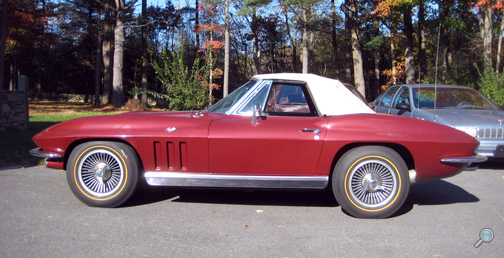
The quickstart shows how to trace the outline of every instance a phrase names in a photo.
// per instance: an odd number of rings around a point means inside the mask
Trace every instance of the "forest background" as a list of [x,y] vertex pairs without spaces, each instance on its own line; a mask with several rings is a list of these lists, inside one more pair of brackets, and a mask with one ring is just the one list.
[[370,101],[391,85],[406,83],[438,83],[469,86],[479,89],[499,105],[504,105],[504,77],[498,75],[502,72],[502,39],[504,24],[502,0],[484,0],[477,2],[469,0],[244,0],[190,0],[173,3],[169,1],[160,6],[155,2],[144,0],[2,0],[2,34],[0,54],[0,90],[17,90],[17,78],[21,75],[28,75],[31,99],[49,99],[64,93],[93,95],[95,105],[113,105],[121,108],[128,99],[138,98],[140,102],[147,103],[147,96],[168,100],[170,109],[197,109],[204,108],[231,92],[256,74],[286,72],[313,73],[353,84]]

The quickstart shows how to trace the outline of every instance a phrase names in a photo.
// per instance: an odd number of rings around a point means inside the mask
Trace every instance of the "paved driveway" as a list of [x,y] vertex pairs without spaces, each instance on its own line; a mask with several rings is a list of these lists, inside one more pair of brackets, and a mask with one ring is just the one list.
[[[40,167],[28,167],[0,165],[0,257],[285,257],[502,257],[504,250],[504,163],[496,162],[474,172],[464,172],[452,178],[433,181],[413,186],[404,206],[391,218],[379,220],[357,219],[343,213],[329,191],[263,191],[213,190],[165,188],[141,188],[124,207],[112,209],[90,208],[79,202],[68,188],[64,172]],[[475,249],[474,244],[479,240],[480,230],[490,228],[494,233],[494,240]]]

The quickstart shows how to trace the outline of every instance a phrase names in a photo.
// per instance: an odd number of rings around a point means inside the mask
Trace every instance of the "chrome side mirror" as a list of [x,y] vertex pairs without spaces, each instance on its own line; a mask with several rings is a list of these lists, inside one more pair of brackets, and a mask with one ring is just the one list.
[[251,120],[252,123],[258,123],[258,118],[262,116],[262,109],[258,102],[254,108],[253,107],[253,112]]

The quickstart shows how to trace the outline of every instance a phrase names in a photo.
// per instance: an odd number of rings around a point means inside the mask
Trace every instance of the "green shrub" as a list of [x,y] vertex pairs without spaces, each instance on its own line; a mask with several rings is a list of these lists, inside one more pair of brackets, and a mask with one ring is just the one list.
[[477,83],[479,90],[498,105],[504,105],[504,77],[501,73],[500,77],[496,72],[492,71],[489,72],[484,70],[483,74],[478,70],[480,77],[479,81]]
[[150,62],[150,66],[154,69],[158,79],[162,85],[162,92],[151,91],[151,90],[144,91],[138,88],[133,89],[132,94],[137,94],[145,92],[157,98],[167,101],[171,110],[198,110],[203,109],[209,105],[211,98],[209,93],[211,89],[216,89],[220,87],[208,79],[212,73],[212,79],[218,79],[221,73],[219,69],[215,69],[210,71],[214,61],[207,58],[200,62],[200,59],[195,59],[191,68],[185,64],[183,42],[177,52],[169,52],[165,50],[161,53],[159,60],[154,59]]

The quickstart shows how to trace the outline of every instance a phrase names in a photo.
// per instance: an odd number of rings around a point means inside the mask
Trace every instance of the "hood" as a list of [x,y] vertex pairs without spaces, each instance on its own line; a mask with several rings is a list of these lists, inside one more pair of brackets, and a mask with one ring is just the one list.
[[[473,127],[482,128],[493,127],[491,128],[500,127],[504,127],[504,111],[498,110],[472,109],[437,109],[436,112],[437,119],[442,119],[443,121],[435,121],[437,122],[456,127]],[[434,109],[422,109],[421,111],[429,114],[433,117],[434,113]]]

